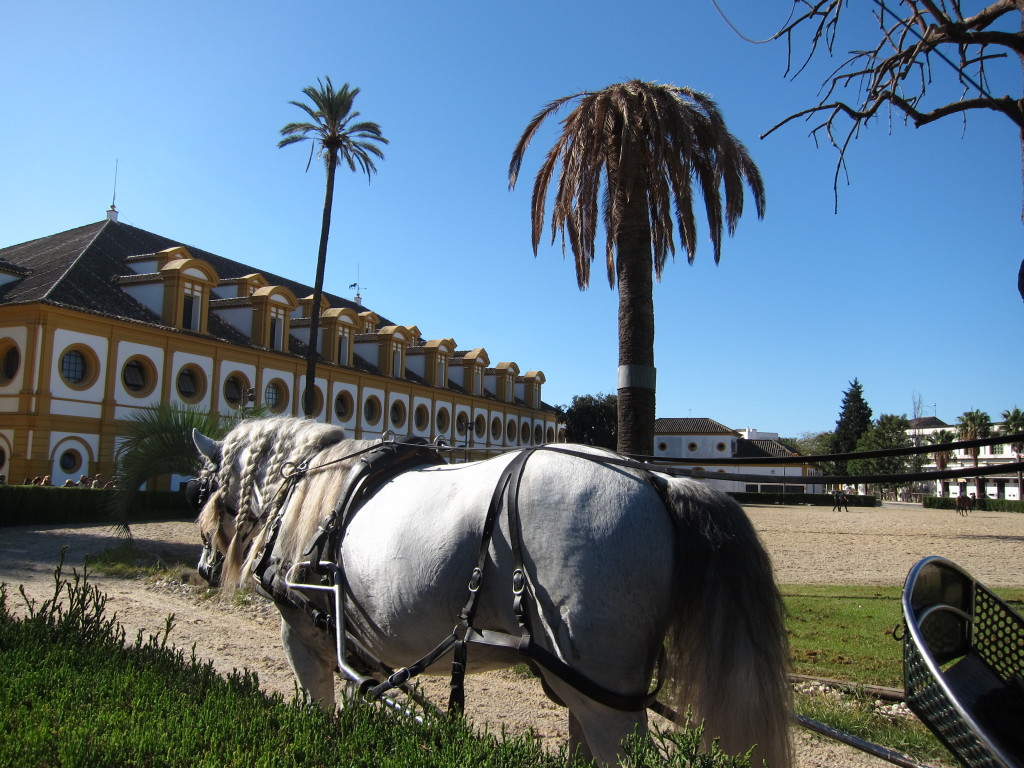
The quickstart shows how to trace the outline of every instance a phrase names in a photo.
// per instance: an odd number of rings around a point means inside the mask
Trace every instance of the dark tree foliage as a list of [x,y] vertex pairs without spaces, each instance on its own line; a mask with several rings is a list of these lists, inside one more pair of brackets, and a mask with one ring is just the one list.
[[[856,451],[869,451],[906,448],[911,446],[912,441],[907,432],[910,426],[906,415],[882,414],[861,436],[856,445]],[[911,457],[900,455],[850,460],[847,465],[849,471],[855,475],[898,474],[908,471]],[[881,484],[886,487],[895,487],[894,483]]]
[[802,455],[809,456],[828,454],[831,450],[832,432],[809,432],[802,433],[797,437],[781,437],[778,441]]
[[599,393],[595,395],[574,396],[571,405],[564,408],[564,420],[566,427],[566,440],[570,442],[608,448],[614,450],[617,442],[617,395]]
[[[864,398],[863,387],[856,377],[850,384],[850,388],[845,391],[839,419],[836,423],[836,429],[833,434],[830,449],[830,453],[847,453],[855,451],[860,437],[871,427],[872,417],[872,411]],[[838,461],[834,464],[836,473],[842,475],[848,474],[847,462]]]

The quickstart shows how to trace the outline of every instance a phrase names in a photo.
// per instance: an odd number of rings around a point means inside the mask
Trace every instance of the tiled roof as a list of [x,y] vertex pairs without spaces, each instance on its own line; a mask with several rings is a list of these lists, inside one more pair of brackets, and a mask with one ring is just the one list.
[[941,428],[951,426],[936,417],[922,417],[920,418],[912,419],[908,421],[910,429],[937,428]]
[[765,439],[758,439],[750,440],[741,438],[737,443],[736,458],[788,457],[794,454],[792,450],[777,440]]
[[[28,271],[23,279],[0,286],[0,303],[47,302],[126,319],[159,324],[159,318],[117,287],[119,279],[133,273],[126,263],[130,257],[155,253],[171,247],[185,245],[194,257],[207,261],[225,281],[260,272],[271,285],[285,286],[300,299],[310,295],[314,290],[308,285],[120,222],[102,221],[47,237],[0,249],[0,260]],[[363,311],[364,307],[347,299],[324,292],[331,305]],[[381,325],[395,324],[385,318],[381,318]]]
[[657,418],[655,424],[655,434],[682,435],[715,435],[724,434],[738,437],[739,433],[711,419],[705,418]]

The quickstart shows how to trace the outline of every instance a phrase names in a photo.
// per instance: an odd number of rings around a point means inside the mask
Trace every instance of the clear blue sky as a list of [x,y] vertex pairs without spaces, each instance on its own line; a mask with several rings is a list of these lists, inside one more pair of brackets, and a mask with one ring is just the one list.
[[[858,376],[874,413],[910,413],[915,392],[931,413],[952,424],[964,410],[1023,407],[1021,336],[1024,307],[1014,285],[1023,247],[1020,142],[1006,118],[972,117],[965,131],[956,119],[920,129],[878,122],[853,145],[836,215],[832,189],[835,153],[815,146],[802,122],[759,140],[758,136],[787,115],[815,103],[823,62],[793,82],[784,79],[786,44],[750,45],[731,31],[709,1],[620,3],[603,0],[505,3],[333,2],[53,2],[7,3],[0,24],[0,245],[15,244],[102,219],[111,199],[117,160],[117,206],[125,222],[261,268],[313,282],[324,183],[322,165],[305,172],[307,149],[275,147],[281,126],[302,116],[289,102],[324,74],[361,88],[356,107],[392,141],[373,181],[347,172],[339,176],[326,281],[328,290],[347,296],[358,275],[365,305],[397,322],[417,325],[426,338],[453,337],[462,349],[484,346],[493,363],[509,360],[546,374],[545,401],[568,404],[573,395],[614,391],[616,376],[615,298],[598,263],[591,290],[581,293],[559,247],[530,250],[529,204],[532,178],[555,134],[553,125],[530,147],[519,188],[507,190],[510,152],[528,120],[550,99],[632,78],[688,85],[715,97],[733,133],[747,144],[767,183],[768,206],[763,222],[748,212],[716,266],[705,238],[692,268],[681,253],[656,289],[658,416],[710,417],[730,426],[794,434],[833,429],[847,384]],[[720,0],[749,37],[766,37],[784,20],[789,4]],[[997,79],[994,91],[1020,94],[1020,72]]]

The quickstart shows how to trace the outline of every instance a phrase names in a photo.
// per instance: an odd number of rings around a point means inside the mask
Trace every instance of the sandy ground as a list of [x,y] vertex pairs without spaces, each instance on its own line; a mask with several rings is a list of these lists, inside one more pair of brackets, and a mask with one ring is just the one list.
[[[832,512],[822,507],[746,507],[772,558],[781,584],[826,583],[900,585],[912,565],[926,555],[941,555],[952,559],[989,586],[1024,586],[1024,515],[978,511],[965,519],[951,511],[927,510],[912,505],[890,504],[879,508]],[[199,599],[194,570],[182,568],[183,583],[146,584],[142,581],[92,578],[108,595],[108,611],[114,611],[131,638],[138,632],[159,633],[169,613],[175,616],[170,642],[213,662],[222,671],[245,668],[257,671],[264,688],[291,696],[295,684],[280,647],[277,613],[268,603],[233,606],[219,600]],[[51,595],[54,567],[62,546],[68,545],[67,564],[80,567],[85,557],[117,544],[116,536],[104,526],[0,528],[0,579],[11,588],[23,584],[27,593],[37,601]],[[518,733],[530,728],[547,743],[557,745],[567,734],[564,710],[548,702],[536,681],[510,672],[471,676],[467,681],[467,710],[473,722]],[[199,553],[198,534],[192,523],[158,522],[132,526],[138,545],[170,562],[196,563]],[[846,746],[794,728],[798,768],[875,768],[891,765]],[[427,693],[443,703],[446,699],[447,680],[438,678],[425,686]]]

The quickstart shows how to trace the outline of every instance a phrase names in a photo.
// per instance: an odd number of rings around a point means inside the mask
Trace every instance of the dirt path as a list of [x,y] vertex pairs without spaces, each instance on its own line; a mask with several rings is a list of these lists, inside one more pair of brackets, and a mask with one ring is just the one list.
[[[746,508],[773,558],[779,583],[901,584],[909,568],[924,555],[937,554],[951,558],[990,586],[1024,586],[1024,515],[976,512],[968,519],[952,513],[896,504],[874,509],[835,513],[820,507],[750,507]],[[94,577],[94,581],[108,594],[108,610],[114,612],[129,634],[162,632],[168,613],[175,616],[171,642],[213,662],[220,671],[247,668],[257,671],[264,688],[290,695],[295,685],[279,645],[277,611],[258,599],[244,605],[229,605],[218,599],[201,599],[194,570],[182,568],[180,573],[186,582],[147,584],[140,581]],[[67,564],[80,567],[85,557],[116,545],[117,539],[102,526],[0,528],[0,580],[11,586],[22,584],[33,599],[40,600],[50,595],[53,570],[62,546],[68,545]],[[530,728],[547,743],[557,744],[566,738],[565,712],[545,699],[536,681],[510,672],[471,676],[467,681],[467,702],[471,718],[479,724],[520,733]],[[170,562],[196,563],[200,549],[195,527],[188,522],[145,523],[132,527],[138,545]],[[794,732],[799,768],[879,768],[889,764],[799,729]],[[442,703],[446,698],[447,680],[439,679],[424,686],[428,694]]]

